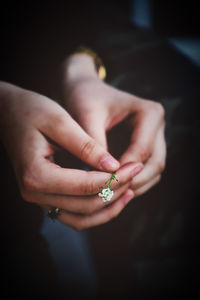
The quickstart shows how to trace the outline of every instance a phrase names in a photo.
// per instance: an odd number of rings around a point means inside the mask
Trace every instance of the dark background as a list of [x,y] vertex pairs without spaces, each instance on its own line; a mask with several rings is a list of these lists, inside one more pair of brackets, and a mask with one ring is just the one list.
[[[198,179],[200,140],[199,104],[200,88],[200,80],[199,67],[169,43],[169,39],[175,37],[194,37],[198,40],[200,32],[198,13],[196,2],[160,1],[149,1],[152,23],[145,27],[137,27],[133,19],[135,3],[130,1],[97,1],[90,1],[79,4],[69,2],[47,3],[28,2],[21,4],[8,2],[1,10],[1,79],[44,94],[53,98],[61,97],[59,82],[59,65],[63,58],[81,43],[87,44],[97,50],[105,63],[108,71],[108,81],[117,87],[146,98],[161,102],[166,110],[166,137],[168,150],[167,163],[162,180],[159,184],[143,196],[132,201],[119,217],[107,224],[89,230],[90,239],[100,282],[99,299],[137,299],[158,296],[162,299],[169,299],[177,294],[182,295],[189,291],[190,297],[199,290],[200,279],[199,274],[200,259],[199,254],[199,186]],[[48,295],[48,291],[57,292],[53,263],[48,253],[47,245],[39,233],[43,215],[38,207],[24,202],[21,198],[9,160],[2,145],[0,154],[1,164],[2,238],[1,245],[2,271],[3,277],[2,286],[8,294],[19,294],[26,291],[29,296],[40,291],[40,295]],[[129,131],[122,124],[109,134],[110,147],[114,155],[118,156],[128,142]],[[76,165],[78,162],[70,157],[70,163]],[[7,283],[11,287],[5,289]]]

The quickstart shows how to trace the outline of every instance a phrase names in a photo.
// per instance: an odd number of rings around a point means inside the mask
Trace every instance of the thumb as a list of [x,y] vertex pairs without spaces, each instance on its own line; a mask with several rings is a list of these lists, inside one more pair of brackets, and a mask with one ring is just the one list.
[[153,121],[151,118],[151,115],[139,115],[134,119],[133,126],[133,132],[131,138],[130,144],[126,150],[123,154],[120,159],[121,164],[122,164],[133,161],[139,161],[143,163],[151,156],[154,143],[156,134],[159,126],[159,122],[156,122],[156,118],[155,117]]
[[105,149],[107,150],[108,147],[107,144],[106,132],[104,123],[105,123],[103,118],[99,118],[99,116],[94,114],[90,115],[92,116],[88,116],[87,121],[81,122],[80,123],[80,124],[90,137],[91,137]]
[[[110,172],[116,171],[120,166],[119,162],[101,145],[86,133],[72,117],[65,111],[61,109],[61,114],[51,117],[51,121],[43,123],[41,131],[55,142],[66,149],[86,163],[98,169]],[[98,140],[104,145],[105,141],[102,142],[102,136],[99,135]]]

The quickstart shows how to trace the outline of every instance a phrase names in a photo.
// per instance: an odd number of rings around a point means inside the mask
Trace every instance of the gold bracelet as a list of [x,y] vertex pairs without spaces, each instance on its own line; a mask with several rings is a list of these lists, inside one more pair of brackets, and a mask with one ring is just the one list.
[[91,49],[85,46],[79,46],[71,55],[85,54],[91,56],[93,60],[95,65],[98,76],[101,80],[105,80],[106,76],[106,69],[101,59],[96,52],[95,52]]

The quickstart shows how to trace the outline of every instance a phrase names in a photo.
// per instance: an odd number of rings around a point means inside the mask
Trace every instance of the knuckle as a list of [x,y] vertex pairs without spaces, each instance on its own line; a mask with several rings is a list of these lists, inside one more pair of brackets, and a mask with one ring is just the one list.
[[95,153],[96,144],[94,140],[90,139],[87,142],[83,143],[82,147],[81,148],[81,155],[80,153],[81,157],[79,157],[83,160],[87,159],[89,157],[94,153]]
[[27,170],[23,173],[21,182],[22,188],[22,190],[29,191],[39,191],[41,190],[41,186],[40,182],[37,177],[32,171],[28,170]]
[[157,169],[158,173],[162,173],[164,171],[165,167],[165,162],[164,161],[160,161],[158,162],[157,163]]
[[161,103],[149,100],[146,103],[145,108],[147,113],[153,113],[158,116],[162,119],[164,119],[165,111],[164,107]]
[[150,156],[151,154],[149,150],[150,146],[148,145],[144,146],[137,147],[139,148],[138,150],[140,158],[142,162],[146,161]]
[[164,119],[165,114],[165,110],[163,105],[160,103],[156,103],[157,108],[156,108],[158,112],[162,119],[163,117]]
[[91,195],[97,193],[98,188],[97,188],[92,180],[88,180],[87,183],[82,186],[82,190],[83,194],[87,195]]
[[160,117],[160,119],[163,119],[165,114],[165,112],[164,108],[162,104],[157,102],[154,102],[152,109],[155,111],[156,115]]
[[55,111],[54,111],[49,114],[49,119],[53,120],[52,121],[49,125],[47,121],[47,123],[44,125],[48,126],[48,130],[57,131],[55,132],[61,136],[66,134],[66,127],[70,125],[68,125],[69,116],[67,111],[62,111],[64,110],[60,107],[58,107],[55,113]]

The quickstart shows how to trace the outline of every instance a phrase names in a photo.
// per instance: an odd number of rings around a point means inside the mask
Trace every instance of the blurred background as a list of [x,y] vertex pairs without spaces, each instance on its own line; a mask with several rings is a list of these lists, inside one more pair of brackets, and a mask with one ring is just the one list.
[[[0,20],[2,24],[1,70],[5,74],[4,79],[56,99],[59,87],[55,88],[59,78],[56,68],[63,57],[83,41],[89,43],[101,56],[108,70],[108,82],[121,89],[145,98],[161,102],[166,110],[166,137],[168,152],[166,168],[159,184],[142,196],[133,200],[115,220],[101,226],[89,230],[89,235],[92,253],[100,285],[98,292],[98,299],[148,299],[152,297],[162,299],[171,299],[189,292],[190,300],[200,287],[200,247],[199,243],[200,223],[199,211],[200,113],[199,107],[200,95],[200,22],[197,1],[178,1],[132,0],[105,1],[82,1],[81,3],[64,1],[50,2],[46,5],[41,2],[19,3],[7,3],[6,8],[2,7]],[[3,271],[6,291],[8,293],[7,283],[12,284],[14,293],[20,293],[26,286],[35,289],[36,282],[40,284],[44,294],[53,286],[57,294],[54,263],[48,243],[40,234],[44,215],[38,207],[25,202],[21,198],[10,163],[4,151],[0,149],[2,211],[2,227],[3,231],[2,248]],[[117,158],[128,144],[129,132],[123,123],[108,134],[111,151]],[[50,233],[55,233],[61,242],[66,239],[66,233],[53,223],[50,227]],[[77,162],[66,160],[61,155],[61,165],[73,167]]]
[[[116,4],[112,2],[110,13],[124,20],[128,18],[133,28],[124,25],[114,28],[101,40],[103,57],[107,58],[107,53],[111,53],[108,59],[108,65],[112,67],[110,78],[110,82],[117,87],[139,96],[161,102],[166,109],[166,138],[168,151],[166,168],[159,184],[142,196],[133,200],[117,219],[91,231],[93,247],[102,285],[100,295],[105,298],[108,294],[112,299],[170,299],[187,294],[192,298],[195,293],[199,294],[200,282],[199,270],[200,264],[200,248],[199,237],[200,231],[198,179],[200,139],[200,20],[197,1],[167,1],[136,0],[132,1],[120,1]],[[113,153],[118,156],[122,147],[126,145],[128,135],[124,135],[124,128],[117,127],[113,133],[109,133]],[[116,135],[117,139],[112,138]]]
[[199,67],[200,61],[200,26],[199,13],[198,8],[197,1],[173,1],[139,0],[131,0],[130,3],[131,19],[132,23],[142,28],[152,31],[169,39],[169,42],[194,63]]

